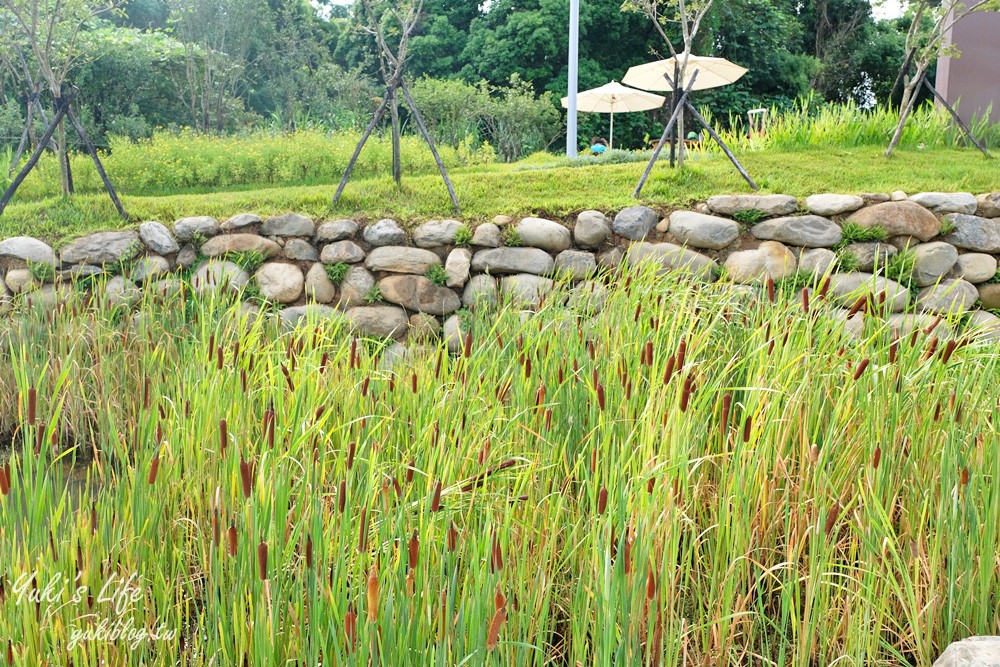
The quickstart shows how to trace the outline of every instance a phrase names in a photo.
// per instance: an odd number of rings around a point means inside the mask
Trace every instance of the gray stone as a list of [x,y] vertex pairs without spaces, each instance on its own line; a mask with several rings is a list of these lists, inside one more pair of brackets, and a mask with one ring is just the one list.
[[645,262],[650,262],[659,267],[658,274],[663,275],[673,272],[686,272],[703,281],[710,282],[715,280],[714,273],[718,266],[716,262],[710,258],[694,251],[669,243],[661,243],[655,244],[640,242],[631,245],[625,258],[629,265],[638,266]]
[[954,267],[958,259],[958,253],[954,246],[942,241],[915,245],[912,249],[914,256],[914,265],[912,274],[915,284],[922,287],[935,284]]
[[357,244],[349,240],[345,240],[328,244],[324,247],[320,256],[320,260],[325,264],[336,264],[341,262],[351,264],[362,262],[365,258],[365,254],[362,248]]
[[339,286],[338,304],[344,308],[349,308],[364,305],[368,294],[375,284],[375,280],[372,274],[362,266],[358,265],[350,268],[345,277]]
[[198,260],[198,251],[193,245],[189,244],[182,247],[178,253],[176,260],[177,266],[183,269],[191,268]]
[[139,225],[139,236],[142,241],[150,250],[161,255],[169,255],[177,253],[180,247],[173,235],[167,227],[158,221],[147,221]]
[[315,233],[316,227],[314,222],[311,218],[295,213],[287,213],[265,220],[262,225],[261,234],[265,236],[292,237],[312,237]]
[[968,253],[959,255],[954,267],[948,274],[948,278],[959,278],[974,284],[985,282],[993,278],[997,274],[998,261],[990,255],[982,253]]
[[462,329],[459,317],[457,315],[453,315],[444,321],[443,328],[443,333],[449,353],[459,355],[463,350],[465,334]]
[[445,261],[446,285],[453,288],[461,288],[469,280],[472,258],[473,256],[472,251],[466,248],[455,248],[450,252]]
[[613,224],[613,231],[617,234],[631,240],[643,240],[654,229],[658,221],[658,217],[655,211],[645,206],[633,206],[622,210],[615,217]]
[[379,272],[408,273],[423,275],[430,267],[442,264],[440,257],[430,250],[400,246],[383,246],[374,248],[367,256],[365,264],[369,270]]
[[194,291],[199,294],[216,293],[226,290],[237,292],[246,286],[250,278],[247,272],[234,263],[217,259],[211,259],[202,263],[195,271],[191,280]]
[[141,297],[141,291],[131,281],[127,280],[122,276],[113,276],[106,284],[104,290],[104,297],[107,303],[114,306],[130,306],[137,302]]
[[497,225],[498,227],[502,227],[512,223],[514,221],[512,217],[507,215],[496,215],[493,220],[493,224]]
[[236,233],[217,236],[206,241],[201,248],[201,253],[207,257],[217,257],[229,254],[252,252],[259,253],[266,259],[277,256],[281,251],[281,247],[275,242],[255,234]]
[[5,274],[4,281],[8,289],[14,294],[19,294],[29,292],[34,290],[41,286],[41,282],[35,279],[32,273],[29,269],[11,269]]
[[472,261],[472,270],[479,272],[487,272],[493,274],[506,274],[529,273],[539,275],[551,273],[554,263],[552,257],[543,250],[536,248],[525,248],[504,247],[479,251],[475,254]]
[[247,213],[241,213],[233,216],[220,224],[220,229],[225,232],[237,231],[262,223],[261,217],[255,214]]
[[863,333],[864,323],[864,319],[862,313],[857,313],[848,318],[850,311],[844,309],[834,308],[830,308],[829,314],[833,320],[843,323],[845,333],[852,338],[856,339],[860,339]]
[[423,342],[435,340],[438,336],[441,330],[441,325],[437,318],[432,315],[421,313],[417,313],[410,316],[408,326],[408,332],[407,339],[410,341],[418,341]]
[[45,285],[40,288],[30,293],[25,296],[25,303],[31,308],[40,308],[46,310],[50,310],[61,304],[69,302],[74,296],[74,290],[67,286]]
[[330,303],[336,298],[336,285],[329,279],[324,265],[320,263],[314,263],[307,272],[305,278],[304,290],[306,298],[312,301],[325,304]]
[[178,241],[187,242],[193,241],[196,236],[208,238],[215,236],[220,232],[220,226],[218,221],[214,218],[207,216],[198,216],[179,219],[174,224],[174,235]]
[[834,216],[852,212],[861,208],[864,204],[864,200],[860,197],[855,195],[839,194],[815,194],[807,198],[805,203],[806,207],[812,214],[820,216]]
[[573,230],[574,239],[577,245],[584,248],[597,249],[601,247],[611,234],[611,228],[607,218],[603,213],[593,210],[588,210],[579,214]]
[[979,297],[979,294],[975,286],[963,280],[950,279],[941,282],[936,285],[924,288],[918,293],[917,302],[918,308],[924,311],[939,314],[966,312],[972,308]]
[[1000,667],[1000,636],[974,636],[950,644],[934,663],[932,667]]
[[141,244],[138,233],[134,231],[121,231],[117,232],[100,232],[77,239],[64,246],[60,252],[60,260],[64,265],[83,264],[99,265],[110,264],[128,260],[136,256],[141,250]]
[[[6,287],[4,280],[0,280],[0,315],[5,315],[11,310],[13,303],[12,293]],[[2,341],[0,341],[0,348],[4,347]]]
[[297,261],[305,261],[314,262],[319,259],[319,254],[315,248],[307,241],[303,239],[295,238],[287,241],[284,246],[284,256],[289,259]]
[[554,264],[554,272],[557,277],[566,278],[575,281],[584,280],[593,276],[596,271],[596,261],[594,255],[590,252],[575,250],[565,250],[557,255]]
[[849,216],[848,221],[867,228],[880,227],[886,230],[888,236],[911,236],[926,242],[941,232],[941,223],[933,213],[916,203],[909,201],[879,203],[862,209]]
[[105,273],[104,268],[102,267],[90,265],[76,265],[65,269],[62,269],[56,272],[54,282],[75,282],[83,278],[99,275]]
[[472,277],[466,285],[463,294],[462,300],[465,307],[486,306],[491,307],[496,305],[498,297],[498,289],[496,279],[488,275],[477,275]]
[[568,249],[571,245],[571,234],[569,229],[556,222],[540,218],[530,217],[521,220],[516,227],[522,246],[538,248],[551,252],[558,252]]
[[[972,331],[976,336],[986,340],[1000,342],[1000,317],[984,311],[977,311],[970,314],[966,324],[968,329]],[[998,657],[998,667],[1000,667],[1000,657]]]
[[773,195],[724,195],[710,197],[707,202],[709,208],[713,213],[732,216],[737,213],[757,210],[769,217],[789,215],[795,212],[798,208],[798,202],[794,196],[775,194]]
[[959,248],[983,253],[1000,254],[1000,219],[983,218],[978,216],[958,214],[948,214],[944,218],[954,224],[956,230],[944,237],[945,241]]
[[445,287],[440,287],[424,276],[410,275],[398,275],[384,278],[379,283],[383,300],[402,306],[408,310],[441,316],[448,315],[458,310],[461,306],[461,301],[454,291]]
[[902,201],[907,200],[908,196],[905,192],[900,190],[897,190],[890,193],[889,198],[890,201]]
[[891,312],[899,312],[905,309],[909,301],[909,291],[898,283],[886,278],[863,272],[841,273],[833,274],[830,279],[830,294],[833,299],[847,308],[853,307],[859,299],[868,297],[877,298],[880,293],[885,293],[885,301]]
[[826,218],[816,215],[806,215],[804,216],[775,218],[759,222],[751,228],[751,234],[757,239],[778,241],[783,243],[802,247],[819,248],[835,246],[842,241],[842,232],[840,226]]
[[1000,284],[996,283],[986,283],[977,286],[978,297],[981,302],[983,307],[987,309],[1000,309]]
[[272,262],[263,264],[257,271],[254,276],[262,296],[272,301],[285,304],[295,302],[301,297],[304,290],[304,277],[301,271],[296,265]]
[[795,256],[787,247],[780,243],[773,241],[764,241],[757,249],[733,252],[726,260],[724,264],[728,277],[734,282],[748,284],[763,282],[769,277],[776,280],[789,276],[796,271],[797,263]]
[[[884,193],[874,193],[858,192],[858,196],[864,200],[866,206],[892,201],[892,196]],[[905,199],[905,194],[902,198]]]
[[415,245],[421,248],[433,248],[443,246],[453,245],[456,235],[463,225],[458,220],[436,220],[423,223],[413,231],[413,240]]
[[135,262],[130,268],[128,273],[130,280],[136,283],[142,283],[162,277],[170,272],[170,262],[163,257],[158,255],[146,255]]
[[977,206],[976,197],[970,193],[960,192],[951,193],[935,192],[924,192],[911,195],[908,199],[937,213],[959,213],[972,214],[976,212]]
[[404,310],[397,306],[383,306],[364,306],[351,308],[346,312],[346,316],[354,332],[360,335],[381,338],[402,338],[406,336],[408,325],[408,319]]
[[525,273],[506,276],[502,278],[500,290],[503,297],[511,302],[515,307],[528,308],[537,308],[541,302],[542,298],[552,290],[554,282],[550,279]]
[[599,269],[612,271],[618,268],[622,263],[624,259],[624,250],[617,246],[597,255],[596,259]]
[[896,337],[907,337],[915,331],[932,331],[933,335],[944,338],[951,337],[954,330],[946,323],[940,320],[934,315],[923,313],[892,313],[886,318],[886,322]]
[[168,298],[174,298],[178,297],[182,294],[184,287],[184,282],[177,278],[168,278],[151,283],[146,286],[146,291]]
[[359,229],[358,224],[352,220],[346,219],[331,221],[321,224],[316,233],[316,239],[317,243],[326,243],[349,239],[353,239],[356,235]]
[[899,252],[897,248],[886,243],[872,242],[859,242],[847,245],[842,251],[853,254],[858,261],[858,270],[864,272],[873,272],[877,269],[881,271],[886,267],[890,259]]
[[669,232],[683,244],[697,248],[714,249],[722,249],[729,245],[739,237],[739,226],[734,220],[688,211],[675,211],[669,215]]
[[290,307],[280,310],[278,315],[284,327],[289,330],[308,325],[313,325],[318,322],[326,320],[335,319],[341,316],[341,312],[331,307],[319,304],[309,304],[307,305]]
[[31,237],[13,237],[0,242],[0,269],[7,268],[25,268],[29,262],[49,265],[54,267],[57,262],[55,254],[52,248],[43,242]]
[[808,272],[819,275],[823,275],[834,270],[836,265],[837,259],[836,254],[831,250],[824,248],[817,248],[813,249],[804,249],[799,256],[798,264],[799,270]]
[[976,215],[987,218],[995,218],[1000,217],[1000,192],[980,194],[977,198],[977,204]]
[[486,248],[497,248],[501,246],[502,242],[500,228],[496,225],[492,223],[484,223],[476,227],[473,233],[472,241],[472,245]]
[[599,281],[588,280],[581,283],[569,291],[567,306],[576,311],[587,314],[596,314],[602,311],[606,303],[608,290],[606,286]]
[[383,219],[366,227],[363,233],[363,237],[366,242],[373,246],[398,246],[406,242],[406,236],[405,232],[396,221],[389,219]]

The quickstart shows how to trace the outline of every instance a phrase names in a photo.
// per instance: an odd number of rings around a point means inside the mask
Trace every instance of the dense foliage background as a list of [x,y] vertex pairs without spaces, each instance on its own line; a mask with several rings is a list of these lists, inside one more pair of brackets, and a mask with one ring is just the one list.
[[[185,128],[216,134],[303,129],[339,130],[363,127],[381,95],[374,41],[358,28],[359,12],[353,7],[306,0],[127,0],[118,10],[88,22],[80,42],[83,55],[68,79],[80,89],[81,115],[100,145],[108,148],[112,134],[133,139],[148,137],[158,128]],[[513,160],[561,141],[562,126],[558,98],[565,93],[568,0],[494,0],[489,3],[426,0],[418,34],[412,41],[409,71],[420,106],[425,109],[437,139],[454,147],[477,151],[487,143],[501,160]],[[698,53],[727,57],[751,70],[738,84],[697,97],[724,126],[743,120],[753,107],[791,108],[798,98],[814,90],[819,102],[854,102],[863,107],[886,101],[902,59],[905,19],[876,21],[869,0],[729,0],[717,3],[699,37]],[[663,44],[645,16],[621,11],[620,0],[589,0],[582,5],[580,90],[621,78],[629,66],[663,56]],[[8,43],[0,44],[0,152],[17,144],[24,122],[27,89],[16,51]],[[659,112],[616,117],[616,144],[636,148],[645,144]],[[607,134],[607,116],[583,114],[580,139]]]

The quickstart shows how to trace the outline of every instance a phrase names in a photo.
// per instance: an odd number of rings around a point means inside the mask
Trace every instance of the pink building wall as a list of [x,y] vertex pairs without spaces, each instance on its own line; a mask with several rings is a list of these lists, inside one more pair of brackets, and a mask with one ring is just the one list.
[[946,37],[946,43],[956,45],[962,54],[957,58],[945,57],[939,58],[935,86],[950,104],[957,105],[958,115],[968,122],[974,116],[981,116],[992,104],[991,121],[1000,123],[1000,12],[982,12],[976,11],[956,23]]

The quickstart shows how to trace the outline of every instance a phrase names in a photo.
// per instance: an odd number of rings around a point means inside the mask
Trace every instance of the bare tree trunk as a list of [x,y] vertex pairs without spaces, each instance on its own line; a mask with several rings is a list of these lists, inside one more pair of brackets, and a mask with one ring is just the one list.
[[400,135],[399,110],[398,103],[398,88],[393,87],[389,95],[390,101],[392,152],[392,173],[394,181],[398,187],[401,183],[401,158]]
[[[62,116],[57,123],[57,152],[60,168],[61,185],[62,197],[69,197],[72,193],[68,165],[65,128]],[[56,102],[57,108],[61,103],[60,98],[56,98]]]
[[686,137],[684,127],[684,110],[683,107],[678,117],[677,122],[676,135],[677,133],[677,146],[678,150],[677,155],[677,164],[678,168],[683,168],[685,160],[685,141]]
[[899,118],[892,138],[884,154],[885,157],[890,157],[900,141],[906,122],[914,107],[917,97],[915,89],[921,82],[923,74],[912,79],[906,83],[903,93],[903,98],[906,102],[901,105]]

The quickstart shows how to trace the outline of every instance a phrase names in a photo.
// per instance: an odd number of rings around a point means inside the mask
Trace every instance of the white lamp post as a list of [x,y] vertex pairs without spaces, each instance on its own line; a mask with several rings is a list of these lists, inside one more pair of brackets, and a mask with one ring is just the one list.
[[579,31],[579,0],[570,0],[569,37],[568,70],[568,101],[566,154],[570,157],[577,157],[577,104],[578,82],[578,53]]

